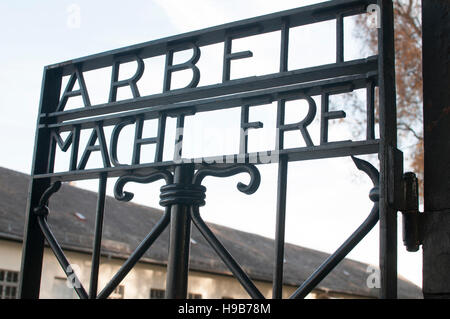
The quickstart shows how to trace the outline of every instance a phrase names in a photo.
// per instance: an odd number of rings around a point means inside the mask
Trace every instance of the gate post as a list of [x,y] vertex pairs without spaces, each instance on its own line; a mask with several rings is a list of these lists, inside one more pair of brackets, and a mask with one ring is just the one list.
[[380,206],[380,269],[381,283],[380,298],[387,299],[397,299],[397,211],[395,208],[395,175],[398,174],[399,168],[394,165],[395,157],[398,156],[397,143],[396,99],[395,84],[395,65],[393,1],[391,0],[379,0],[378,3],[380,7],[381,17],[381,27],[378,32],[379,60],[379,88],[380,110],[379,114],[380,132],[380,150],[379,154],[380,166],[380,196],[379,200]]
[[30,187],[28,195],[27,207],[25,223],[20,276],[19,283],[19,297],[22,299],[35,299],[39,298],[41,276],[44,247],[44,237],[38,223],[37,215],[34,212],[34,208],[38,206],[38,202],[45,191],[50,185],[50,179],[34,179],[34,175],[43,174],[53,170],[51,158],[49,156],[51,146],[50,130],[45,127],[40,127],[41,119],[41,114],[51,112],[55,110],[58,104],[61,85],[61,74],[59,70],[45,68],[42,83],[43,90],[41,94],[39,112],[37,118],[37,126],[35,138],[35,146],[33,158],[33,163]]
[[[189,210],[190,204],[174,203],[171,208],[170,238],[166,288],[166,293],[165,297],[168,299],[183,299],[187,298],[187,292],[188,270],[190,242],[191,222]],[[183,164],[176,167],[174,173],[174,183],[182,185],[191,185],[194,172],[194,165],[190,164]],[[175,200],[178,195],[174,194]]]
[[425,227],[423,237],[423,292],[425,298],[450,298],[450,160],[450,99],[449,95],[450,81],[449,35],[450,29],[450,21],[449,16],[450,0],[422,0],[423,73],[423,82],[424,154],[424,203]]

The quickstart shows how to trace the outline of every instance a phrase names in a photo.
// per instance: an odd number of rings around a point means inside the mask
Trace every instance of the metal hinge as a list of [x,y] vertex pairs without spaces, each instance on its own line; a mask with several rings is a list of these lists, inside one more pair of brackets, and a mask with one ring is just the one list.
[[415,252],[419,250],[419,248],[423,241],[423,236],[424,214],[419,212],[418,180],[415,174],[416,173],[408,172],[403,174],[401,182],[401,187],[402,191],[401,198],[401,204],[399,209],[402,213],[403,217],[403,241],[408,251]]
[[390,165],[389,169],[394,173],[394,177],[387,186],[388,188],[388,201],[396,210],[401,212],[403,216],[402,222],[403,234],[403,241],[408,251],[415,252],[419,250],[419,248],[423,241],[423,233],[425,214],[419,212],[419,201],[418,180],[414,172],[409,172],[403,173],[403,153],[396,148],[391,148],[389,153],[388,153]]

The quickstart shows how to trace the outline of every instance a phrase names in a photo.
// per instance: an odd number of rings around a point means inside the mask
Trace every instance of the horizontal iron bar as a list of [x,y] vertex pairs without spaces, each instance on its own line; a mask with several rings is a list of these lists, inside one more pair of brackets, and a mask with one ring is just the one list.
[[345,257],[371,230],[377,223],[379,219],[379,205],[376,201],[369,215],[366,219],[350,237],[322,264],[317,269],[290,297],[292,299],[298,299],[306,297]]
[[235,107],[245,105],[252,105],[252,106],[271,103],[282,99],[287,101],[299,98],[299,94],[305,94],[309,96],[318,95],[324,93],[342,93],[366,87],[368,82],[373,82],[372,76],[368,79],[366,74],[361,74],[293,85],[273,88],[237,94],[230,95],[223,97],[217,97],[190,102],[183,102],[171,105],[164,105],[144,108],[144,109],[82,119],[47,125],[41,123],[40,128],[46,127],[52,129],[57,129],[61,132],[72,130],[74,125],[78,125],[80,129],[85,129],[94,128],[97,122],[101,121],[104,127],[118,124],[127,118],[134,118],[138,116],[142,116],[144,120],[158,118],[162,113],[169,114],[178,114],[183,112],[190,113],[195,113]]
[[87,299],[89,298],[88,294],[81,283],[81,282],[73,270],[70,273],[69,269],[71,269],[70,264],[52,232],[44,216],[38,216],[38,222],[43,234],[47,241],[50,247],[54,253],[63,270],[68,278],[71,276],[75,279],[76,282],[74,286],[74,289],[78,295],[82,299]]
[[81,71],[87,71],[109,66],[113,64],[114,59],[118,57],[123,57],[125,63],[127,56],[134,55],[138,55],[142,58],[147,58],[164,54],[169,48],[186,44],[193,41],[197,46],[204,46],[216,43],[223,42],[227,37],[240,38],[280,30],[288,18],[290,27],[294,27],[328,20],[335,19],[337,14],[347,16],[365,13],[368,5],[372,3],[376,3],[376,0],[339,0],[337,1],[331,1],[274,13],[225,24],[200,30],[129,46],[59,63],[47,66],[48,69],[61,68],[63,76],[71,74],[74,70],[75,65],[81,66]]
[[[359,141],[354,142],[350,141],[334,142],[324,145],[281,150],[278,154],[287,156],[288,161],[297,161],[347,156],[354,155],[361,155],[378,153],[379,149],[379,139],[375,140]],[[33,179],[49,178],[53,181],[72,181],[90,179],[97,179],[102,173],[107,173],[109,177],[118,177],[127,174],[147,174],[162,169],[172,169],[181,163],[172,161],[165,161],[161,162],[133,165],[126,165],[115,167],[92,169],[79,170],[46,174],[32,175]],[[225,156],[215,156],[193,159],[186,159],[186,162],[193,162],[196,169],[203,167],[206,163],[208,167],[214,166],[219,167],[230,165],[226,160],[229,158],[233,159],[233,163],[249,162],[253,164],[268,164],[268,161],[261,161],[257,153],[249,153],[240,155],[236,154]],[[256,163],[252,163],[250,159],[256,159]],[[277,157],[274,157],[273,163],[277,161]]]
[[276,87],[323,80],[332,78],[356,75],[364,75],[368,77],[377,75],[378,60],[378,56],[372,56],[367,58],[339,63],[335,63],[267,75],[257,76],[232,80],[225,83],[214,84],[196,88],[187,88],[174,90],[163,93],[151,95],[88,107],[79,108],[65,111],[41,114],[40,122],[44,124],[49,123],[60,122],[79,118],[95,116],[111,113],[127,111],[157,106],[173,104],[179,102],[193,101],[201,99],[245,92],[247,91],[267,89]]

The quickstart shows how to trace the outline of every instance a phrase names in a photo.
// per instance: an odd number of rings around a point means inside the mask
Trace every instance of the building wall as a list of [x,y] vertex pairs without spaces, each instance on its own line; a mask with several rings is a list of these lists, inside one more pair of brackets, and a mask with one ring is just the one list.
[[[195,271],[190,271],[188,282],[188,293],[200,294],[202,298],[214,299],[229,298],[249,298],[248,294],[235,278],[225,275],[219,275]],[[127,299],[146,299],[150,297],[150,289],[157,289],[164,290],[166,283],[166,267],[147,263],[138,263],[123,280],[120,285],[124,286],[123,297]],[[47,247],[44,252],[44,261],[41,282],[40,298],[48,299],[55,298],[77,298],[75,291],[67,285],[67,278],[52,251]],[[0,239],[0,269],[20,272],[22,243]],[[75,252],[65,251],[67,258],[77,273],[84,288],[88,291],[91,263],[91,255]],[[99,272],[99,292],[118,270],[124,261],[120,259],[102,257]],[[255,284],[266,297],[270,298],[272,291],[271,283],[255,281]],[[286,298],[295,291],[295,287],[285,285],[283,297]],[[316,293],[312,293],[308,298],[314,298]]]

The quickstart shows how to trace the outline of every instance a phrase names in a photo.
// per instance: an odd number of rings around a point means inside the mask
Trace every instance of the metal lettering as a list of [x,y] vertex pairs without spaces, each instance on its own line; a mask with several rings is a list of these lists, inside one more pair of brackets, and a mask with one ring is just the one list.
[[307,126],[311,124],[315,117],[317,109],[315,101],[310,97],[305,95],[298,99],[303,99],[307,101],[309,106],[307,116],[301,121],[296,123],[290,124],[279,124],[279,134],[282,134],[287,131],[291,131],[299,129],[307,146],[309,147],[314,146],[312,140],[308,131],[307,130]]
[[230,80],[231,66],[231,60],[235,60],[239,59],[248,58],[253,56],[253,53],[250,51],[244,51],[232,53],[232,38],[228,36],[225,40],[224,45],[223,69],[223,74],[222,81],[225,82]]
[[347,117],[345,112],[341,110],[337,111],[329,111],[329,95],[328,93],[324,93],[323,95],[322,93],[321,108],[321,117],[320,140],[320,144],[322,145],[328,143],[328,121],[334,119],[339,119]]
[[[79,170],[85,169],[87,163],[92,152],[96,151],[100,151],[101,153],[104,167],[111,167],[107,148],[106,141],[103,129],[103,125],[100,121],[93,130],[90,137],[86,147],[77,168]],[[96,145],[97,140],[100,142]]]
[[123,128],[127,125],[134,124],[136,120],[132,119],[126,119],[115,126],[112,133],[111,137],[110,146],[110,155],[111,163],[115,166],[123,166],[123,164],[119,163],[117,156],[117,149],[118,139],[121,132]]
[[248,130],[250,129],[254,129],[263,128],[263,123],[258,121],[256,122],[249,122],[249,111],[250,105],[246,105],[241,107],[241,119],[240,146],[240,154],[244,154],[248,152]]
[[142,136],[143,132],[144,118],[139,116],[136,121],[135,133],[133,153],[132,158],[132,165],[140,164],[141,150],[142,145],[152,144],[156,144],[155,161],[158,162],[162,160],[162,154],[163,148],[162,150],[164,139],[164,134],[166,118],[167,117],[163,116],[159,119],[158,130],[157,137],[143,138]]
[[135,73],[131,78],[123,80],[118,81],[119,75],[119,71],[121,63],[121,59],[115,60],[112,67],[112,72],[110,88],[109,102],[115,102],[117,98],[117,89],[120,87],[129,86],[131,90],[133,98],[141,97],[137,85],[137,81],[142,77],[144,70],[145,66],[143,60],[137,56],[134,58],[137,63],[137,69]]
[[185,88],[196,88],[200,80],[200,71],[196,64],[200,58],[201,54],[200,48],[191,42],[189,45],[193,50],[193,54],[191,58],[187,62],[175,65],[173,65],[173,57],[175,50],[173,49],[169,49],[166,54],[166,62],[165,67],[164,78],[163,91],[165,92],[171,90],[171,86],[172,74],[173,72],[191,69],[193,73],[192,79],[190,83]]
[[[91,105],[84,78],[82,73],[77,66],[74,71],[71,75],[68,82],[64,92],[61,98],[57,107],[56,111],[63,111],[70,97],[81,96],[83,100],[85,108],[91,106]],[[72,90],[75,84],[77,80],[79,85],[79,90]]]
[[77,161],[79,145],[80,132],[80,128],[76,125],[67,137],[64,142],[58,132],[52,131],[50,135],[51,135],[51,145],[49,155],[49,164],[48,171],[53,173],[54,159],[55,161],[56,143],[62,151],[66,152],[72,144],[71,158],[69,166],[69,170],[75,170]]

